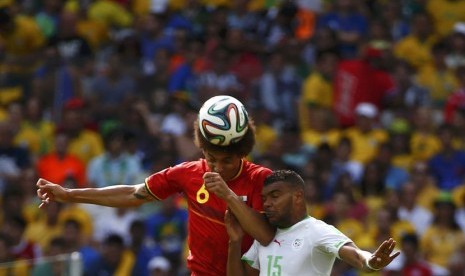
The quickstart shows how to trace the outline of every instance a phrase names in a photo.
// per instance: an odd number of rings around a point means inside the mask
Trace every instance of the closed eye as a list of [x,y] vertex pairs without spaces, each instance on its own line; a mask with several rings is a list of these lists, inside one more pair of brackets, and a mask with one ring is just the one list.
[[282,195],[282,191],[278,190],[274,190],[267,193],[267,194],[262,196],[262,200],[265,200],[266,197],[274,198],[278,198]]

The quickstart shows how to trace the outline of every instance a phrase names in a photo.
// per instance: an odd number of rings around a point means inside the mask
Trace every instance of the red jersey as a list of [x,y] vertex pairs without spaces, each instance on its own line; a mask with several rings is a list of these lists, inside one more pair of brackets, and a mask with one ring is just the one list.
[[36,244],[32,242],[24,240],[22,240],[18,245],[14,246],[11,248],[11,252],[16,260],[22,259],[27,260],[37,259],[38,258],[42,256],[41,252],[40,247]]
[[352,126],[355,121],[355,115],[354,110],[359,103],[366,102],[372,103],[380,108],[383,98],[394,85],[392,78],[387,72],[374,68],[363,60],[346,60],[341,62],[338,66],[337,72],[334,81],[334,88],[333,107],[340,124],[345,127]]
[[425,262],[417,261],[419,262],[413,262],[415,263],[405,265],[403,269],[402,270],[402,276],[432,276],[433,274],[430,266]]
[[[198,161],[187,162],[166,169],[149,176],[146,180],[146,188],[158,199],[162,200],[176,193],[183,193],[186,197],[188,204],[188,244],[190,251],[188,259],[188,266],[193,275],[226,275],[226,269],[229,237],[224,224],[224,216],[227,206],[224,201],[205,189],[203,178],[204,173],[210,171],[206,161],[202,159]],[[236,195],[241,196],[248,206],[258,211],[262,211],[261,193],[265,177],[271,173],[270,169],[243,160],[239,174],[227,183],[230,188]],[[243,253],[251,246],[253,239],[247,235],[242,245]]]
[[453,121],[454,112],[458,109],[463,108],[465,108],[465,89],[461,89],[451,94],[447,99],[447,101],[444,108],[444,113],[445,121],[448,123],[452,123]]

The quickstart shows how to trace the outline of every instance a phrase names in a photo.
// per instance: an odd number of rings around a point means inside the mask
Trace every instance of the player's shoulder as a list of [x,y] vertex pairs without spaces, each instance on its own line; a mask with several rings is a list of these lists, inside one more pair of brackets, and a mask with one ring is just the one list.
[[243,169],[248,172],[251,173],[262,173],[266,175],[271,174],[272,170],[268,168],[248,160],[243,160]]
[[243,159],[244,165],[244,169],[246,169],[250,171],[257,171],[270,172],[271,174],[271,169],[268,168],[261,165],[248,160]]
[[198,159],[200,160],[190,161],[185,161],[178,164],[174,166],[174,168],[183,170],[184,169],[195,171],[200,170],[205,170],[206,166],[206,161],[203,159]]
[[331,227],[331,226],[322,220],[314,218],[315,217],[308,216],[308,217],[294,225],[293,228],[298,229],[306,229],[316,231],[323,229],[326,229],[327,227]]

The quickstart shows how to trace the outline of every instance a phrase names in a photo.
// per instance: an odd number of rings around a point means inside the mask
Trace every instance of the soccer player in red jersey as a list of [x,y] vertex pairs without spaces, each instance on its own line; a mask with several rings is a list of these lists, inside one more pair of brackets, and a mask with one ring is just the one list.
[[226,269],[229,238],[224,223],[224,214],[227,208],[234,214],[243,228],[250,236],[241,244],[244,252],[250,247],[254,238],[265,245],[271,242],[275,232],[261,213],[262,209],[261,191],[265,177],[271,174],[271,170],[248,161],[244,158],[250,153],[255,143],[255,132],[253,121],[249,119],[249,127],[241,140],[228,146],[220,146],[210,143],[202,136],[197,121],[195,125],[195,143],[203,151],[204,159],[182,163],[153,174],[146,179],[145,183],[134,185],[120,185],[101,188],[73,189],[67,189],[43,179],[39,179],[37,183],[38,189],[37,193],[42,202],[41,207],[51,201],[87,203],[115,207],[135,207],[154,200],[161,200],[178,193],[183,193],[187,199],[189,216],[188,221],[188,244],[190,251],[188,258],[188,267],[193,275],[226,275]]

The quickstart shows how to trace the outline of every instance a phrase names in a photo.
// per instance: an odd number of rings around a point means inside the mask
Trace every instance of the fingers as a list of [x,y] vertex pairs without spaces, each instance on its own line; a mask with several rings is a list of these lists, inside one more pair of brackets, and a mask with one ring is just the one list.
[[390,239],[383,241],[383,242],[378,248],[375,253],[385,254],[390,255],[390,253],[394,250],[396,243],[391,237]]
[[39,208],[41,208],[45,207],[49,203],[51,199],[50,194],[51,196],[50,189],[48,186],[52,184],[51,182],[42,178],[41,178],[37,181],[36,186],[38,187],[37,191],[37,195],[41,200],[42,201],[40,205],[39,204]]
[[382,252],[389,255],[394,249],[396,244],[396,242],[391,238],[383,242],[382,247]]
[[219,176],[219,174],[215,172],[206,172],[205,174],[204,172],[203,178],[204,180],[214,178],[218,176]]
[[379,268],[383,268],[384,267],[390,263],[398,256],[399,256],[400,252],[396,252],[392,255],[391,255],[395,248],[396,244],[395,240],[391,238],[389,239],[384,241],[379,247],[373,255],[370,262],[371,263],[373,267]]
[[396,244],[396,242],[391,238],[389,241],[388,253],[389,255],[394,251]]
[[40,177],[36,184],[37,188],[38,186],[39,188],[51,183],[51,182],[45,179],[41,178]]
[[47,193],[45,193],[41,196],[40,197],[42,201],[40,205],[39,204],[39,208],[43,208],[44,207],[48,204],[49,204],[50,200],[50,198]]
[[37,190],[37,196],[41,199],[45,199],[45,197],[47,193],[46,189],[44,188],[46,187],[39,187]]
[[49,202],[48,200],[43,200],[45,201],[42,201],[38,208],[40,209],[46,206]]
[[394,259],[400,255],[400,251],[397,251],[399,252],[395,252],[391,257],[390,255],[390,261],[394,260]]

